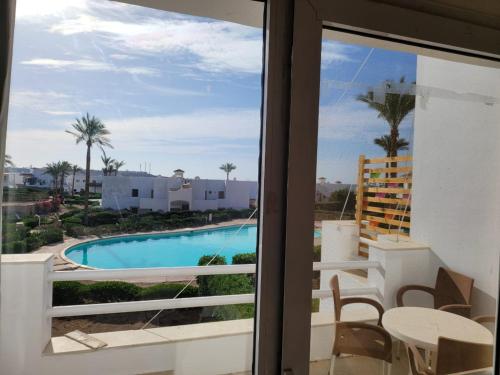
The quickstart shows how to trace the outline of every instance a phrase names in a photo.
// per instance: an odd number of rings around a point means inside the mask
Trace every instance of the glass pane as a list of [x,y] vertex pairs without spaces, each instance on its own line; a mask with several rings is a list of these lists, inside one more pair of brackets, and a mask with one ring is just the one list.
[[[444,373],[491,367],[494,323],[498,292],[498,247],[494,238],[499,215],[498,178],[500,136],[500,72],[497,68],[474,65],[411,53],[339,41],[335,31],[323,30],[316,198],[314,256],[317,270],[314,275],[311,356],[311,374],[327,374],[334,362],[334,374],[380,373],[383,364],[392,361],[392,374],[408,374],[409,368],[408,349],[414,356],[414,361],[421,371],[443,366]],[[425,289],[404,291],[406,285],[424,285]],[[463,363],[449,359],[449,355],[464,357]],[[369,301],[352,301],[351,297],[369,298]],[[484,315],[491,317],[475,322],[473,318]],[[386,311],[380,315],[373,304]],[[369,328],[377,325],[379,316],[383,317],[378,328]],[[335,303],[332,297],[335,292],[340,299]],[[440,336],[459,341],[439,340]],[[356,354],[331,356],[333,346],[335,354]]]
[[[223,374],[250,371],[252,359],[258,188],[262,55],[263,2],[246,1],[229,13],[216,2],[211,8],[192,0],[174,5],[158,4],[156,9],[107,0],[50,1],[18,0],[8,129],[6,169],[3,176],[2,277],[2,334],[10,343],[2,346],[2,365],[7,373],[42,373],[65,374],[94,363],[96,373],[164,373]],[[75,350],[91,356],[72,354],[70,364],[64,355]],[[19,352],[25,352],[20,364],[14,360]]]

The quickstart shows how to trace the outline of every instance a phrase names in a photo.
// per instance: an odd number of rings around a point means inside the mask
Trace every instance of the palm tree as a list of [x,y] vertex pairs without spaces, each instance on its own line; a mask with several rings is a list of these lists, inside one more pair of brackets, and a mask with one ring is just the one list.
[[60,181],[60,192],[61,196],[64,195],[64,186],[65,178],[69,175],[72,170],[72,166],[69,162],[65,161],[60,161],[62,162],[58,162],[58,163],[60,178],[59,183]]
[[409,146],[409,142],[403,138],[398,138],[395,143],[392,140],[390,135],[385,135],[374,139],[374,144],[375,144],[381,147],[386,151],[386,155],[389,157],[397,154],[399,150],[408,150]]
[[106,176],[111,175],[111,174],[113,171],[115,161],[116,163],[115,159],[112,158],[107,156],[104,150],[102,150],[103,154],[102,156],[101,154],[101,159],[104,165],[104,166],[102,169],[104,176]]
[[72,165],[72,186],[71,195],[73,198],[74,194],[75,178],[76,173],[80,172],[83,170],[79,166],[75,164],[76,165]]
[[113,170],[115,174],[116,177],[119,169],[119,168],[123,167],[126,163],[124,161],[120,161],[114,160],[113,165]]
[[88,113],[80,119],[76,119],[76,123],[72,124],[72,130],[66,130],[66,132],[74,136],[77,144],[84,142],[87,150],[86,155],[86,172],[85,187],[84,210],[84,224],[88,225],[88,211],[89,189],[91,155],[91,148],[95,144],[102,149],[104,147],[112,147],[109,138],[107,137],[110,133],[104,124],[97,118],[93,116],[91,118]]
[[4,166],[5,167],[14,167],[14,164],[10,155],[6,154],[5,153]]
[[54,188],[54,192],[53,197],[57,196],[58,182],[58,181],[60,174],[60,167],[59,163],[47,163],[43,174],[51,175]]
[[222,164],[220,167],[220,169],[224,171],[226,174],[226,180],[229,180],[229,174],[234,170],[237,168],[234,164],[227,162],[229,163]]
[[[407,143],[406,141],[399,138],[399,126],[405,117],[414,110],[415,104],[415,96],[409,92],[403,93],[385,93],[385,100],[381,103],[376,100],[374,91],[370,90],[365,94],[357,96],[357,100],[367,103],[369,107],[377,111],[378,113],[378,117],[386,120],[390,128],[390,135],[379,138],[385,140],[380,142],[375,141],[375,143],[381,146],[388,152],[387,156],[392,157],[397,155],[398,150],[403,148],[398,147],[398,143],[403,141]],[[405,83],[405,78],[404,76],[399,79],[399,85],[403,86]],[[391,81],[386,82],[386,86],[389,87],[394,83]],[[380,143],[384,144],[386,146],[382,146]]]

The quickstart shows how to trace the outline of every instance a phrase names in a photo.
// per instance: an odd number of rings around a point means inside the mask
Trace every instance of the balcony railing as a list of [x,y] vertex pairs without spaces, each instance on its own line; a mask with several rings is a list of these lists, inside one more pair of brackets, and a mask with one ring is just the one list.
[[[46,314],[50,317],[62,317],[146,311],[215,306],[253,303],[255,299],[254,293],[216,296],[153,300],[96,304],[90,304],[49,307]],[[227,265],[141,269],[90,270],[74,271],[50,271],[46,279],[50,282],[83,280],[87,281],[102,280],[123,280],[148,277],[189,277],[205,275],[240,274],[256,274],[256,264],[247,265]],[[346,261],[325,263],[315,262],[313,266],[313,271],[332,270],[381,269],[381,264],[376,261]],[[348,296],[377,294],[377,287],[356,287],[342,290],[342,294]],[[312,298],[331,298],[331,290],[312,290]]]

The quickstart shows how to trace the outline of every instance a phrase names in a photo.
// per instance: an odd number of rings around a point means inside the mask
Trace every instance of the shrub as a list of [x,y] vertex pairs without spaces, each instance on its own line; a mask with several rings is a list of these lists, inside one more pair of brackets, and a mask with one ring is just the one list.
[[83,303],[86,292],[87,286],[79,282],[75,281],[59,281],[53,283],[53,306],[68,305],[74,305]]
[[[200,258],[198,262],[198,266],[205,266],[211,261],[210,265],[227,265],[226,260],[224,256],[216,255],[205,255]],[[197,276],[197,282],[199,289],[199,294],[203,296],[209,295],[208,284],[209,280],[217,276],[214,275],[210,275],[208,276]]]
[[320,262],[321,260],[321,245],[318,245],[313,247],[313,261],[316,262]]
[[106,224],[114,224],[118,222],[120,218],[120,212],[108,210],[104,211],[97,210],[93,212],[91,211],[88,217],[88,226],[96,226]]
[[12,254],[25,253],[27,248],[26,241],[27,240],[22,240],[18,241],[13,241],[3,244],[2,251],[3,253]]
[[65,225],[78,224],[82,224],[83,222],[83,215],[76,215],[67,217],[61,219],[64,226]]
[[232,264],[256,264],[256,253],[254,252],[252,253],[245,253],[237,254],[232,257]]
[[65,224],[66,234],[69,236],[77,238],[85,235],[86,233],[86,228],[84,225],[74,224],[67,224],[66,226]]
[[[225,295],[251,293],[254,291],[250,278],[245,275],[214,275],[208,281],[207,290],[208,288],[208,295]],[[250,318],[254,316],[254,308],[253,304],[240,304],[242,305],[217,306],[213,311],[214,318],[221,320],[226,320]]]
[[223,256],[217,255],[213,254],[215,255],[204,255],[200,258],[198,262],[198,266],[206,266],[210,261],[210,265],[226,265],[226,258]]
[[213,317],[218,320],[228,320],[245,319],[254,318],[254,304],[241,304],[239,305],[233,305],[219,306],[215,307],[213,313]]
[[130,301],[139,299],[141,288],[134,284],[118,281],[107,281],[103,282],[97,282],[88,286],[87,290],[86,297],[94,302],[99,303]]
[[187,287],[183,284],[158,284],[153,286],[144,288],[141,290],[140,295],[141,299],[146,300],[163,299],[167,299],[174,298],[182,289],[182,292],[179,296],[179,298],[195,297],[198,296],[198,289],[196,286],[188,285]]
[[37,249],[43,246],[43,241],[39,234],[30,234],[26,239],[26,247],[27,251],[32,251]]
[[236,274],[238,275],[215,275],[211,276],[207,283],[208,295],[212,296],[217,295],[227,295],[236,294],[253,293],[253,287],[249,279],[246,275]]
[[60,242],[64,241],[63,240],[63,233],[62,229],[53,227],[47,227],[40,232],[40,237],[44,244],[50,244]]
[[7,241],[11,242],[12,241],[21,241],[25,239],[27,235],[27,228],[23,226],[17,226],[16,223],[4,223],[2,229],[2,239],[4,242]]
[[38,226],[39,220],[37,217],[33,216],[27,216],[23,218],[22,221],[26,227],[32,229]]

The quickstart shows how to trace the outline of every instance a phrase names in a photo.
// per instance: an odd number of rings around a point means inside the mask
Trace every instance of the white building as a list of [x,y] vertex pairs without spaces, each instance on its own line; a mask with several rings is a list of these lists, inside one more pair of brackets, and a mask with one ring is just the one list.
[[126,209],[136,209],[142,211],[163,211],[163,212],[184,210],[201,211],[224,208],[244,209],[255,206],[258,193],[258,183],[253,181],[222,180],[202,179],[198,178],[192,179],[184,179],[182,173],[176,173],[173,177],[151,176],[147,177],[131,176],[104,176],[103,183],[102,207],[115,210]]

